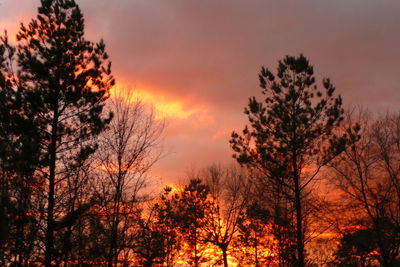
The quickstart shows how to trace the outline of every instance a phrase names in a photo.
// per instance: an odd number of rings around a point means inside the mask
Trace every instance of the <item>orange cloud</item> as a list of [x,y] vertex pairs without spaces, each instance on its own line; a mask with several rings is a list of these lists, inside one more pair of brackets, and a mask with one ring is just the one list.
[[138,100],[153,107],[155,112],[155,118],[158,119],[172,118],[179,119],[185,119],[198,112],[199,110],[196,108],[189,108],[185,105],[183,101],[177,99],[167,95],[160,92],[155,92],[151,90],[139,88],[131,89],[128,87],[117,85],[111,90],[110,95],[112,97],[120,97],[129,102],[133,102]]

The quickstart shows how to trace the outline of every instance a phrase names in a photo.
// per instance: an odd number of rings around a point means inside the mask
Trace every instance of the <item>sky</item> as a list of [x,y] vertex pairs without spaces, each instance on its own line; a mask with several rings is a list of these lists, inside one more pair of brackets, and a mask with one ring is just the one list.
[[[163,156],[151,172],[158,180],[171,181],[181,179],[189,169],[204,167],[216,163],[227,163],[232,161],[229,139],[232,131],[241,131],[247,121],[243,111],[250,96],[259,95],[258,73],[262,65],[275,71],[278,60],[287,55],[305,55],[314,67],[318,83],[324,77],[330,77],[344,101],[345,107],[364,106],[374,112],[397,110],[400,106],[400,15],[400,1],[394,0],[238,0],[77,0],[85,17],[87,38],[92,41],[104,40],[113,65],[113,72],[119,87],[138,91],[145,101],[154,105],[158,117],[166,121],[166,126],[163,136]],[[18,28],[20,22],[28,23],[36,14],[39,0],[0,0],[0,31],[7,29],[11,38]]]

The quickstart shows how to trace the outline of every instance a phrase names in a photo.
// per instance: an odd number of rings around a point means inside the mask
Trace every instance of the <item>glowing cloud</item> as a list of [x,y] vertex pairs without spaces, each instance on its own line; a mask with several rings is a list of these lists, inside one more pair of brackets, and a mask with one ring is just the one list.
[[111,90],[110,95],[112,97],[120,97],[124,99],[128,102],[132,102],[138,100],[153,107],[155,112],[155,118],[158,119],[172,118],[181,119],[185,119],[194,114],[199,110],[192,108],[187,108],[182,101],[175,99],[164,94],[159,92],[154,92],[149,90],[141,89],[127,89],[130,87],[126,87],[118,85]]

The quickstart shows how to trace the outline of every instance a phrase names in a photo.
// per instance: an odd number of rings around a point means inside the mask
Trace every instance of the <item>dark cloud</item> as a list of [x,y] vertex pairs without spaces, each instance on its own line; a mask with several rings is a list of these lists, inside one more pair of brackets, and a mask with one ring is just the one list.
[[[275,69],[278,60],[287,54],[296,55],[303,52],[315,67],[318,77],[330,77],[343,97],[346,104],[366,105],[375,111],[400,106],[400,96],[398,82],[400,75],[398,64],[400,60],[400,15],[400,0],[300,0],[269,1],[265,0],[166,0],[78,0],[85,15],[89,37],[94,40],[104,38],[109,49],[117,79],[130,84],[162,91],[184,102],[186,106],[197,106],[216,122],[212,125],[189,119],[173,122],[165,142],[176,152],[165,161],[176,170],[181,170],[186,166],[176,166],[186,161],[200,165],[211,160],[220,160],[229,158],[228,138],[214,139],[224,132],[229,133],[232,128],[241,128],[244,120],[242,111],[248,97],[259,93],[257,75],[262,64]],[[31,0],[3,0],[0,22],[12,20],[35,12]],[[208,129],[198,130],[195,123]]]

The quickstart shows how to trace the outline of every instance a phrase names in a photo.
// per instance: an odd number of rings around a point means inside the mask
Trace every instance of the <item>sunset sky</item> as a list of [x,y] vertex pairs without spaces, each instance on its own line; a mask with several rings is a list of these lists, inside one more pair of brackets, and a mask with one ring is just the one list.
[[[231,0],[77,0],[85,16],[87,38],[92,41],[105,40],[113,66],[113,71],[119,86],[138,90],[144,101],[154,105],[158,118],[164,118],[168,124],[164,134],[164,157],[157,163],[152,174],[167,181],[176,180],[184,175],[186,170],[194,167],[199,168],[215,163],[225,163],[231,161],[231,151],[228,143],[232,130],[241,130],[246,122],[243,110],[249,96],[259,95],[258,73],[262,65],[275,69],[278,60],[287,55],[305,54],[314,66],[319,82],[321,77],[330,77],[343,97],[346,106],[364,105],[374,112],[383,112],[400,106],[400,0],[305,0],[301,1]],[[39,0],[0,0],[0,31],[7,29],[12,40],[20,22],[28,23],[37,11]]]

